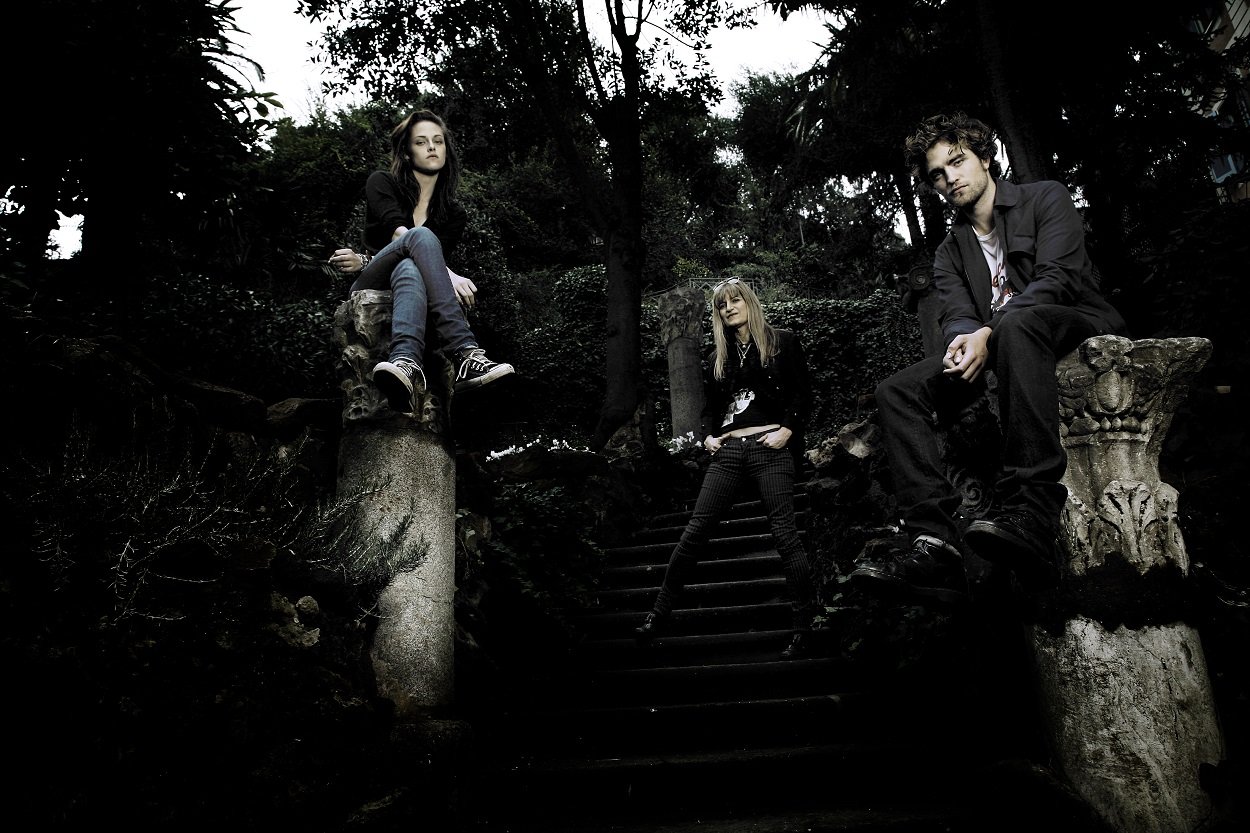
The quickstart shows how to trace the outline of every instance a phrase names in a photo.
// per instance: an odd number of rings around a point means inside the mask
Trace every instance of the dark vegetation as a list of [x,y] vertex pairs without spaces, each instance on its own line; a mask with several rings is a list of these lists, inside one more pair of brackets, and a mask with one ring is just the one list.
[[[40,72],[38,86],[9,76],[5,93],[13,113],[46,114],[46,89],[76,90],[73,118],[23,118],[0,169],[8,209],[0,219],[0,332],[10,439],[0,457],[0,493],[10,544],[0,580],[6,713],[15,726],[9,815],[37,829],[304,826],[339,830],[402,817],[402,807],[433,806],[447,791],[438,763],[392,759],[390,708],[374,694],[366,649],[371,625],[367,587],[347,580],[334,522],[351,497],[333,495],[338,377],[330,326],[347,286],[321,266],[332,249],[359,241],[363,178],[383,161],[388,128],[414,105],[444,111],[462,140],[471,231],[457,269],[479,283],[482,302],[472,324],[493,353],[515,363],[525,378],[487,413],[459,413],[455,430],[461,461],[460,619],[467,685],[504,685],[562,632],[547,610],[592,588],[598,549],[699,479],[693,458],[668,452],[665,358],[651,301],[674,285],[739,275],[757,280],[776,322],[803,330],[818,390],[812,444],[870,415],[874,381],[919,354],[917,323],[895,292],[895,277],[926,263],[945,226],[940,205],[913,190],[899,167],[905,129],[930,112],[960,107],[1002,127],[1017,177],[1056,177],[1080,192],[1104,286],[1139,336],[1202,335],[1216,348],[1174,424],[1161,461],[1164,480],[1176,486],[1195,581],[1189,611],[1202,630],[1233,758],[1245,762],[1250,682],[1242,656],[1249,626],[1250,555],[1238,525],[1247,497],[1246,389],[1250,200],[1235,202],[1209,179],[1211,156],[1250,151],[1245,124],[1200,114],[1247,64],[1246,45],[1218,54],[1186,23],[1208,4],[1180,3],[1106,27],[1073,27],[1075,3],[1048,4],[1029,31],[978,25],[993,3],[771,3],[781,11],[809,5],[844,15],[826,61],[803,75],[748,78],[734,119],[711,115],[712,90],[696,74],[668,89],[649,74],[635,99],[579,107],[576,94],[547,109],[527,72],[500,86],[501,57],[470,37],[506,22],[495,2],[474,4],[461,49],[438,53],[437,73],[354,71],[378,102],[294,123],[237,79],[229,7],[199,0],[49,0],[14,25],[13,67]],[[567,476],[505,482],[486,462],[491,451],[534,443],[597,448],[636,401],[656,430],[638,453]],[[614,107],[638,113],[639,252],[613,262],[612,246],[631,215],[587,212],[583,197],[629,208],[603,178],[618,161],[600,143]],[[849,558],[883,504],[877,471],[837,471],[826,548]],[[891,638],[892,623],[863,621],[865,639],[905,668],[924,663],[922,647],[953,638],[940,622],[924,621]],[[54,261],[45,248],[56,213],[87,213],[81,254]],[[949,54],[1000,55],[977,87],[975,74],[949,71]],[[548,9],[550,34],[571,26],[564,3],[505,5]],[[295,402],[313,416],[278,420],[272,407]],[[570,65],[558,79],[585,93],[586,73]],[[607,320],[637,330],[620,344],[607,339]],[[428,80],[421,89],[380,85],[378,78]],[[900,212],[912,231],[908,242],[892,232]],[[826,564],[827,594],[835,594],[838,564]],[[386,53],[410,69],[420,51]],[[563,56],[563,41],[528,40]],[[488,517],[493,535],[469,534]],[[308,12],[344,4],[305,1]]]

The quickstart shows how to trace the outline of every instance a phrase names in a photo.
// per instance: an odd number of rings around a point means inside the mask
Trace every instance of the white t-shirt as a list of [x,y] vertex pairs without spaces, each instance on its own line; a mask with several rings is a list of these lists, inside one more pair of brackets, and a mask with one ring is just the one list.
[[1013,291],[1007,279],[1003,247],[998,237],[996,229],[992,229],[987,235],[976,234],[989,268],[991,279],[992,292],[991,311],[995,313],[1010,300]]

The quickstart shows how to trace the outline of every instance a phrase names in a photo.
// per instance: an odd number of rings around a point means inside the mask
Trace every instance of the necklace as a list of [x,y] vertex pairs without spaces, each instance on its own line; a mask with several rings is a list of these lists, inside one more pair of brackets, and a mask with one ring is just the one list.
[[736,342],[737,351],[741,361],[744,361],[748,353],[753,342],[749,341],[745,343]]

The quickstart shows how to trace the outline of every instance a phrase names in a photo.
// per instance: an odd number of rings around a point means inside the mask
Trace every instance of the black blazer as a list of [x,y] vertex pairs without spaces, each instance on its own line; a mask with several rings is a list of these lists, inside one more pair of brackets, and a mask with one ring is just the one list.
[[1020,185],[997,179],[994,210],[995,225],[1004,248],[1007,274],[1014,295],[996,314],[990,311],[992,295],[989,269],[971,222],[961,213],[934,255],[934,283],[940,307],[940,320],[945,345],[958,335],[971,333],[988,324],[993,329],[1004,316],[1026,307],[1047,304],[1073,307],[1090,320],[1101,334],[1125,335],[1128,329],[1122,316],[1102,297],[1092,265],[1085,248],[1083,223],[1066,188],[1060,182],[1044,181]]
[[[796,467],[801,465],[805,449],[805,436],[811,398],[811,383],[804,350],[800,339],[793,331],[775,328],[779,348],[778,353],[765,370],[776,387],[775,392],[782,405],[783,414],[779,424],[791,430],[792,436],[786,447],[795,457]],[[702,415],[703,437],[720,435],[722,421],[727,406],[734,392],[731,388],[732,379],[740,361],[735,351],[731,350],[727,360],[726,377],[721,380],[714,379],[715,350],[706,357],[704,366],[705,406]]]

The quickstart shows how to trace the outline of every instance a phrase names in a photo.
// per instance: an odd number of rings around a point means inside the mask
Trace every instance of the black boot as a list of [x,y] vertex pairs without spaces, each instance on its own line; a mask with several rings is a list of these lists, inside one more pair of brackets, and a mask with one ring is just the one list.
[[781,660],[791,660],[800,659],[806,657],[809,652],[810,646],[810,634],[803,631],[799,631],[794,634],[789,644],[781,653]]
[[668,622],[668,615],[653,611],[647,613],[641,625],[635,628],[636,640],[640,642],[648,642],[667,628]]

